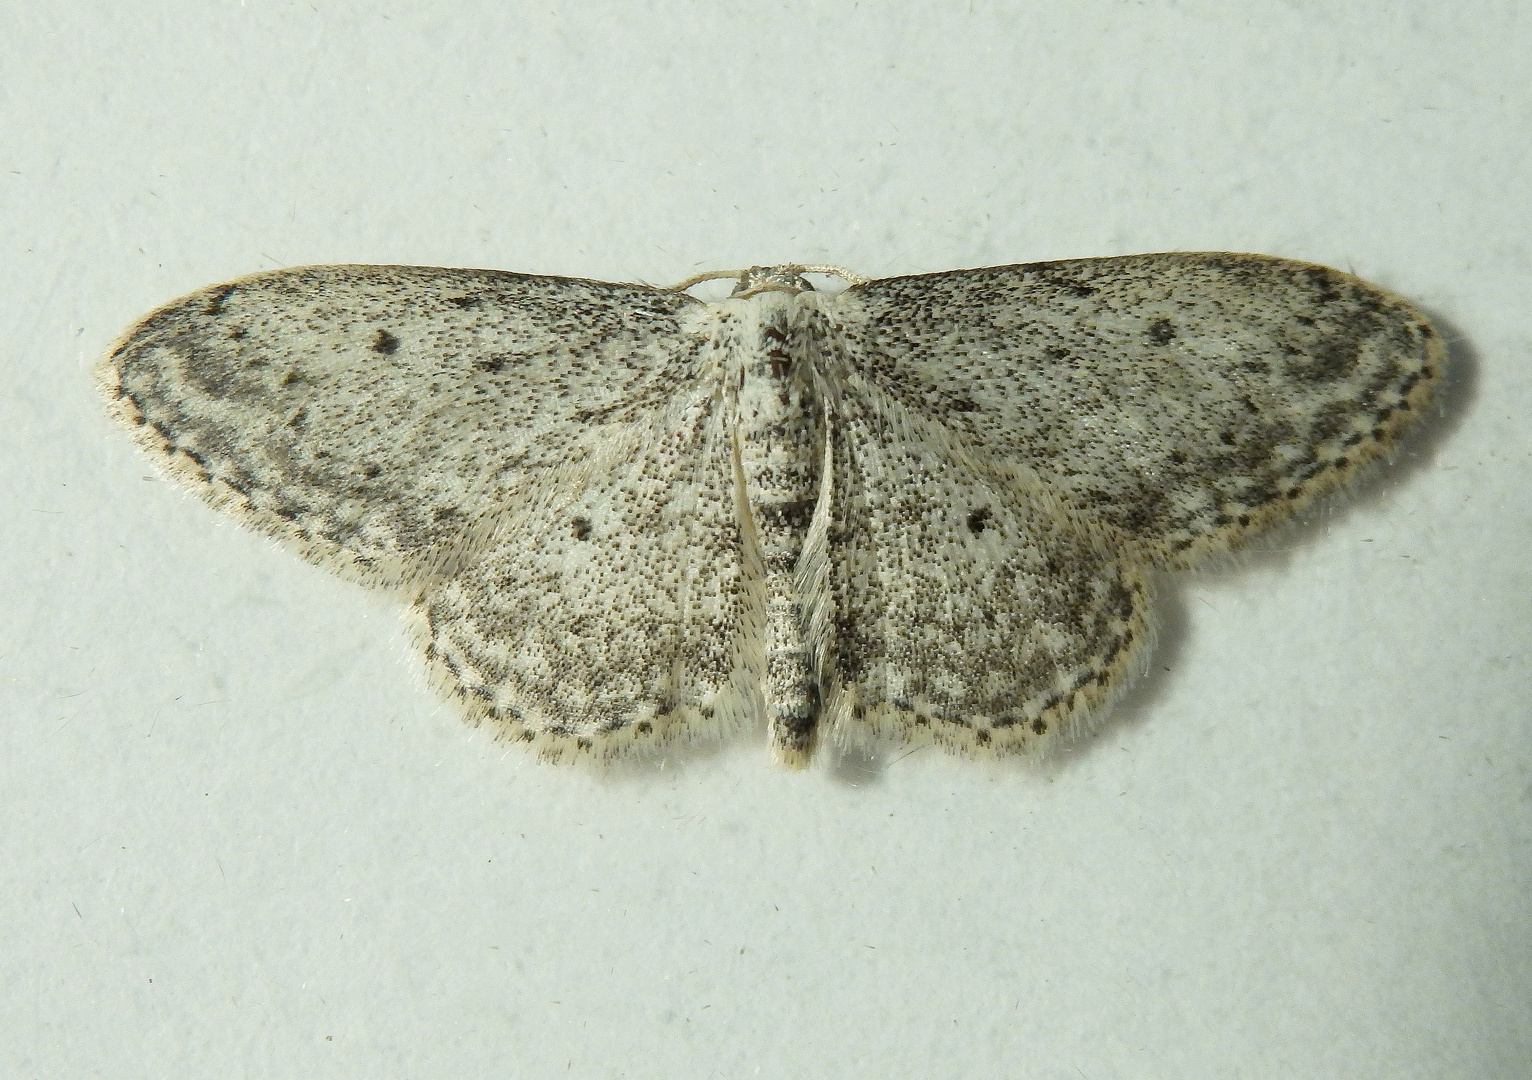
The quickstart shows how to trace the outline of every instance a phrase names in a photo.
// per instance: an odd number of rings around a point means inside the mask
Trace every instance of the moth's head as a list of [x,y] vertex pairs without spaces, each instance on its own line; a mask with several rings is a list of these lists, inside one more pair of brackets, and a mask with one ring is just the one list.
[[805,268],[793,265],[769,267],[755,266],[739,273],[737,284],[730,295],[737,297],[745,297],[768,291],[779,291],[794,294],[814,290],[812,285],[802,276]]
[[827,265],[806,265],[788,264],[779,266],[755,266],[743,271],[704,271],[670,287],[671,291],[685,291],[702,282],[729,279],[737,281],[730,295],[735,298],[749,297],[764,292],[783,292],[791,295],[816,291],[803,275],[811,272],[839,278],[853,286],[867,283],[868,279],[844,268]]

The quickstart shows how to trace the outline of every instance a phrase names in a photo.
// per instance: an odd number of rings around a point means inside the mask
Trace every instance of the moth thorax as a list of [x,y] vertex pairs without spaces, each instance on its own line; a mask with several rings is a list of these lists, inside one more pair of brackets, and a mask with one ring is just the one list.
[[786,312],[778,311],[760,324],[760,346],[743,368],[739,397],[739,444],[748,498],[767,546],[784,550],[794,548],[806,533],[818,493],[823,450],[823,422],[808,356],[785,317]]

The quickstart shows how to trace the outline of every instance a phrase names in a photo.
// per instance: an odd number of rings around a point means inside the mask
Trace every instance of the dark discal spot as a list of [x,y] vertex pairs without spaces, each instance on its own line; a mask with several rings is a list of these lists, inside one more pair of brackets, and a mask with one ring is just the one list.
[[980,745],[988,745],[991,741],[991,735],[989,731],[984,729],[977,729],[975,732],[975,740]]
[[247,336],[248,332],[248,328],[244,327],[239,327],[230,331],[228,336],[232,340],[240,340]]
[[1168,318],[1161,318],[1155,320],[1150,326],[1147,332],[1147,337],[1152,344],[1164,346],[1176,337],[1176,330]]
[[578,517],[571,520],[571,535],[578,541],[583,541],[589,538],[593,530],[591,521],[584,517]]
[[963,413],[977,411],[979,407],[977,403],[967,398],[948,399],[947,406],[950,412],[959,413]]
[[1220,434],[1220,441],[1226,445],[1231,446],[1235,445],[1237,441],[1235,434],[1231,431],[1226,430]]
[[1307,316],[1300,315],[1295,317],[1295,321],[1302,325],[1310,327],[1314,327],[1316,323],[1314,319]]
[[509,363],[511,358],[507,355],[499,354],[485,357],[475,361],[473,365],[474,369],[480,371],[488,373],[498,373]]
[[651,721],[644,720],[637,723],[635,729],[636,733],[643,735],[652,734],[653,728]]
[[434,523],[439,524],[445,521],[449,521],[457,516],[458,510],[453,507],[438,507],[432,511],[431,517]]
[[968,515],[966,524],[972,535],[979,535],[984,531],[991,516],[990,508],[981,508],[973,511]]
[[461,296],[446,298],[446,302],[460,309],[465,310],[479,307],[482,302],[481,298],[477,296]]
[[1039,736],[1045,734],[1048,730],[1048,723],[1040,717],[1032,722],[1031,727],[1032,731]]
[[208,304],[205,310],[206,315],[215,315],[219,314],[227,301],[238,288],[236,284],[229,284],[219,288],[210,295]]
[[383,467],[374,462],[365,462],[359,470],[364,479],[370,480],[375,478],[383,472]]
[[577,749],[589,751],[593,747],[593,743],[591,739],[587,737],[581,737],[576,740]]
[[370,348],[375,352],[384,355],[390,355],[397,351],[400,343],[397,337],[385,330],[379,330]]

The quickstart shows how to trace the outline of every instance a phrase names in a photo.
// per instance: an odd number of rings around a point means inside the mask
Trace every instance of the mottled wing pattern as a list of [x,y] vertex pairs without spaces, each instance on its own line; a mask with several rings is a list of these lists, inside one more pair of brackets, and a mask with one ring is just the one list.
[[930,417],[987,460],[1024,467],[1080,514],[1117,529],[1143,559],[1182,567],[1228,548],[1253,530],[1285,516],[1379,453],[1428,398],[1440,372],[1444,349],[1427,320],[1405,301],[1352,276],[1312,264],[1245,254],[1172,253],[1019,265],[871,281],[845,290],[836,302],[848,348],[865,377],[911,414]]
[[[730,318],[763,319],[767,286],[823,313],[813,338],[751,355],[706,329],[711,309],[678,291],[487,271],[351,266],[281,270],[202,290],[155,312],[123,336],[97,370],[113,411],[170,473],[216,504],[319,562],[369,583],[406,588],[433,675],[478,718],[550,756],[598,755],[756,722],[769,711],[765,611],[777,602],[818,675],[819,720],[845,739],[881,732],[973,751],[1044,750],[1117,689],[1149,639],[1147,573],[1220,552],[1331,487],[1376,455],[1425,403],[1439,375],[1444,349],[1427,321],[1403,300],[1333,269],[1259,256],[1180,253],[1025,265],[861,282],[835,297],[805,292],[791,267],[741,280]],[[751,452],[787,477],[816,475],[817,497],[789,586],[770,584],[756,517],[778,488],[746,474],[740,440],[748,434]],[[737,397],[748,380],[781,398]]]
[[819,641],[832,723],[848,738],[862,730],[915,737],[963,750],[1044,752],[1117,690],[1151,635],[1145,573],[1151,566],[1190,565],[1290,512],[1381,452],[1393,433],[1424,405],[1439,374],[1443,348],[1427,321],[1407,303],[1353,277],[1319,266],[1257,256],[1179,253],[991,268],[866,282],[830,300],[839,368],[829,373],[836,507],[822,572],[832,583],[834,623],[821,619]]
[[210,501],[321,563],[370,583],[408,587],[433,676],[480,718],[553,758],[584,750],[598,756],[760,717],[759,578],[740,547],[732,451],[716,402],[718,379],[678,320],[700,302],[677,292],[580,280],[434,268],[330,266],[267,273],[199,291],[150,315],[122,338],[97,371],[113,410],[169,472]]
[[691,340],[679,332],[678,320],[697,300],[674,292],[637,286],[487,271],[385,266],[318,266],[264,273],[198,291],[151,314],[120,338],[97,370],[114,413],[163,466],[209,501],[294,546],[308,558],[374,584],[410,584],[452,572],[476,552],[499,521],[625,459],[679,390],[698,377]]
[[1148,638],[1148,589],[1140,572],[1111,547],[1112,536],[1077,516],[1023,471],[996,467],[972,456],[946,432],[848,374],[833,424],[835,507],[828,536],[826,569],[835,622],[821,633],[823,681],[833,688],[826,713],[835,735],[855,742],[872,733],[976,752],[1039,752],[1071,733],[1071,721],[1112,695]]
[[465,703],[471,717],[489,717],[512,739],[529,743],[546,758],[557,759],[585,751],[604,758],[640,742],[656,745],[680,738],[721,735],[764,716],[763,579],[758,559],[741,536],[732,442],[712,387],[684,387],[652,426],[635,458],[534,514],[509,519],[471,573],[446,580],[423,593],[414,604],[420,634],[434,676]]

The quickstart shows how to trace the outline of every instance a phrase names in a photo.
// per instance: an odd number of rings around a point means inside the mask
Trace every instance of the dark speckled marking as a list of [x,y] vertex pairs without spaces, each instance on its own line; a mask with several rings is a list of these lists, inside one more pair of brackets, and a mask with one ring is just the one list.
[[[860,282],[838,296],[804,291],[797,270],[758,268],[747,274],[752,294],[710,306],[673,290],[494,272],[401,267],[307,267],[205,289],[150,314],[115,346],[98,371],[112,411],[178,480],[312,559],[411,596],[431,672],[474,718],[552,758],[611,753],[767,719],[789,764],[811,752],[827,706],[841,723],[983,752],[1043,752],[1136,670],[1148,634],[1146,574],[1211,558],[1343,481],[1420,415],[1440,374],[1442,347],[1430,323],[1403,301],[1336,270],[1262,257],[1215,252],[1040,263]],[[734,672],[741,658],[766,654],[768,671]]]
[[209,316],[215,316],[221,313],[227,301],[238,289],[238,283],[230,283],[216,289],[209,294],[205,314]]

